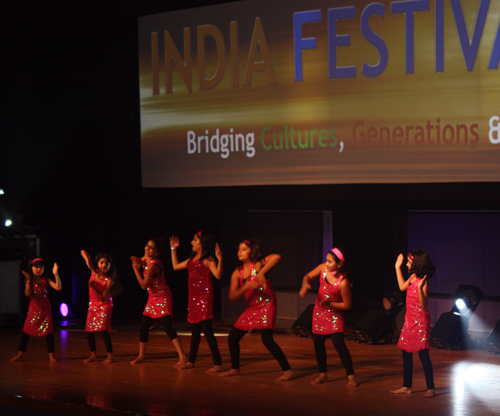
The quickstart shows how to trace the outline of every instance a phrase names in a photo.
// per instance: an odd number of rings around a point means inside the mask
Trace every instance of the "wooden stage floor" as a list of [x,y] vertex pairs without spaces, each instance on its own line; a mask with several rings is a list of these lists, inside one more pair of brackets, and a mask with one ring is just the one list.
[[[454,351],[431,350],[431,358],[433,363],[437,397],[424,400],[425,382],[418,356],[414,354],[415,367],[413,393],[404,395],[390,395],[388,391],[402,384],[402,355],[395,343],[379,345],[358,344],[348,339],[346,343],[352,355],[359,387],[347,389],[345,373],[332,346],[328,344],[329,382],[314,386],[310,384],[317,372],[312,340],[297,337],[290,333],[278,333],[275,337],[299,377],[281,384],[273,380],[282,374],[278,365],[263,346],[258,333],[246,334],[241,343],[241,376],[224,378],[204,374],[212,364],[210,350],[202,337],[196,368],[179,372],[173,366],[177,360],[172,344],[166,335],[159,331],[151,331],[147,363],[131,366],[130,361],[137,356],[139,332],[119,331],[112,333],[116,362],[103,366],[104,346],[100,337],[96,337],[99,361],[87,364],[82,362],[89,355],[85,332],[56,330],[56,355],[59,361],[50,365],[44,338],[32,338],[23,359],[12,364],[9,360],[17,353],[20,331],[2,329],[0,360],[0,414],[52,416],[61,414],[88,415],[190,415],[195,416],[238,415],[402,415],[500,415],[500,356],[478,349]],[[225,367],[230,367],[226,330],[220,330],[218,339]],[[185,351],[189,349],[188,331],[179,330]]]

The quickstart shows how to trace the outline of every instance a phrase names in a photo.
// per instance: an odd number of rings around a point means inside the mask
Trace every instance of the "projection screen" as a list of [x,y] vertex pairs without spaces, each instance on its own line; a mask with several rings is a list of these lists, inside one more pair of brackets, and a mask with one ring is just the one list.
[[142,175],[143,187],[186,187],[299,184],[457,182],[500,181],[500,72],[500,0],[330,1],[252,0],[139,17],[139,60],[141,127]]

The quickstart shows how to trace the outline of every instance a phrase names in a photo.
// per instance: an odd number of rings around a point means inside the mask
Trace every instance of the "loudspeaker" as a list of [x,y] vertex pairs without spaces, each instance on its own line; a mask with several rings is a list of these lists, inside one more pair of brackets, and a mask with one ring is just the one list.
[[463,346],[463,333],[461,317],[451,312],[445,312],[440,317],[436,323],[430,334],[430,342],[432,347],[436,349],[446,349],[450,350],[455,349],[461,349]]
[[498,321],[494,328],[490,333],[486,339],[484,345],[485,349],[494,354],[500,354],[500,321]]
[[393,317],[385,311],[376,309],[371,309],[358,321],[351,331],[351,336],[357,343],[363,343],[374,344],[389,337],[392,333]]
[[314,304],[310,304],[306,308],[292,326],[292,329],[295,334],[300,337],[312,338],[312,321],[314,306]]

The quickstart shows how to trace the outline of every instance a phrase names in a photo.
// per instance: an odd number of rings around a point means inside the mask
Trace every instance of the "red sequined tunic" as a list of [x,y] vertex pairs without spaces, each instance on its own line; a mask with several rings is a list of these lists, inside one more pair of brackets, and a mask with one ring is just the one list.
[[326,268],[320,275],[320,284],[313,312],[313,323],[312,332],[316,334],[327,335],[344,331],[344,317],[342,311],[336,310],[326,306],[321,306],[321,304],[325,299],[329,299],[332,302],[341,302],[342,300],[340,289],[340,284],[346,276],[340,273],[335,283],[331,284],[326,280],[327,272]]
[[188,263],[188,322],[194,324],[209,319],[213,319],[214,297],[212,279],[212,274],[209,268],[205,267],[202,260],[193,260]]
[[[275,292],[268,278],[266,281],[266,289],[262,288],[248,291],[244,294],[248,305],[246,309],[241,315],[233,327],[245,331],[265,329],[275,329],[275,325],[277,310],[277,304]],[[253,264],[251,264],[251,272],[248,281],[259,281],[256,277],[257,273]],[[240,286],[243,286],[243,266],[240,269]]]
[[42,278],[40,284],[33,280],[32,285],[32,294],[30,295],[28,315],[23,328],[23,332],[31,336],[44,336],[53,333],[53,327],[51,305],[48,295],[48,282],[47,278]]
[[418,289],[418,284],[421,279],[417,278],[407,287],[406,304],[406,309],[405,320],[397,346],[407,352],[413,353],[430,347],[430,315],[427,309],[422,309],[420,305]]
[[[113,302],[110,296],[105,302],[101,302],[97,297],[93,290],[89,287],[89,305],[86,323],[86,332],[97,332],[106,330],[111,332],[111,315],[113,306]],[[110,278],[107,276],[100,282],[95,279],[95,272],[91,274],[90,280],[95,282],[95,287],[99,293],[103,293]]]
[[161,260],[156,258],[155,259],[147,258],[145,262],[145,266],[143,268],[143,275],[145,278],[148,268],[155,264],[159,267],[160,271],[154,276],[147,289],[149,297],[143,315],[153,318],[158,318],[169,315],[172,315],[172,293],[165,280],[163,266]]

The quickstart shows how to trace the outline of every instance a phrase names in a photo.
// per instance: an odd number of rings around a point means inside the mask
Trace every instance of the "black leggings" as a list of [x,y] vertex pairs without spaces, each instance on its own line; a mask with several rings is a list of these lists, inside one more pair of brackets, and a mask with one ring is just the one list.
[[[113,353],[111,338],[108,331],[106,330],[102,330],[104,331],[98,331],[101,335],[105,344],[106,349],[108,353]],[[87,332],[87,338],[89,347],[91,352],[95,352],[96,350],[95,336],[95,332]]]
[[[143,315],[143,317],[140,326],[140,342],[148,342],[149,338],[149,329],[154,318]],[[178,338],[178,336],[175,330],[172,325],[172,319],[170,315],[159,318],[164,330],[171,340]]]
[[325,343],[327,338],[331,337],[334,346],[346,371],[347,376],[354,374],[352,359],[349,351],[345,343],[343,333],[340,332],[336,333],[326,335],[313,334],[313,338],[319,373],[327,373],[327,357]]
[[[54,353],[55,351],[54,342],[54,338],[53,333],[52,333],[45,335],[45,336],[47,347],[47,349],[49,353]],[[19,351],[24,352],[26,351],[27,347],[30,337],[31,336],[23,332],[22,335],[19,347]]]
[[208,319],[195,324],[191,324],[192,330],[191,343],[189,357],[188,362],[195,364],[196,359],[201,338],[201,332],[202,330],[207,341],[213,357],[214,365],[221,366],[222,364],[221,356],[219,350],[217,341],[213,331],[212,320]]
[[[287,371],[291,368],[282,350],[274,340],[273,337],[274,330],[270,329],[265,329],[260,331],[263,344],[278,362],[280,365],[283,371]],[[228,341],[231,358],[232,369],[239,369],[240,347],[239,342],[247,332],[233,327],[228,336]]]
[[[422,364],[426,381],[427,389],[434,389],[433,369],[428,349],[417,351]],[[403,360],[404,382],[403,386],[408,388],[412,388],[413,362],[413,354],[402,350]]]

